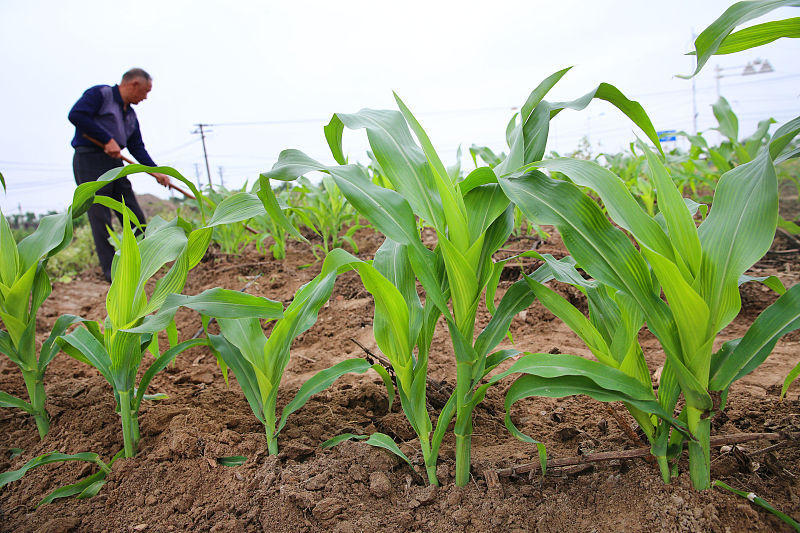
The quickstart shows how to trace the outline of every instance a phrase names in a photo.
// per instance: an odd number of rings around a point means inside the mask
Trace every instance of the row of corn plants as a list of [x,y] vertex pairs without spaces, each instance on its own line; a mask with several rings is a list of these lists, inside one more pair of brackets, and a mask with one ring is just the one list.
[[[797,153],[791,141],[800,133],[800,117],[782,125],[765,145],[720,177],[710,212],[698,227],[693,219],[699,204],[685,201],[665,163],[654,127],[642,107],[605,82],[573,102],[551,102],[543,99],[569,69],[552,74],[533,90],[506,128],[507,155],[474,148],[475,170],[466,175],[444,166],[425,130],[397,95],[398,110],[362,110],[354,114],[336,113],[324,130],[335,164],[323,164],[296,150],[286,150],[253,187],[216,200],[206,198],[175,170],[132,165],[80,186],[67,212],[44,219],[34,234],[16,244],[3,217],[0,226],[0,316],[6,329],[0,337],[0,350],[20,367],[28,390],[28,401],[2,393],[0,406],[21,408],[34,417],[41,436],[47,431],[43,375],[59,348],[75,359],[95,367],[111,386],[121,422],[124,458],[135,456],[139,445],[138,415],[151,379],[183,350],[206,345],[216,355],[225,376],[232,369],[255,416],[263,423],[269,454],[278,452],[277,437],[292,413],[344,373],[374,370],[382,377],[392,402],[396,393],[408,422],[418,436],[428,480],[434,485],[440,447],[452,421],[456,452],[456,485],[466,485],[470,474],[473,411],[493,385],[511,375],[517,376],[506,397],[506,426],[517,438],[536,444],[544,472],[545,445],[515,428],[509,413],[514,403],[525,397],[586,394],[602,401],[622,401],[647,437],[665,483],[673,478],[684,442],[688,445],[691,481],[697,490],[710,488],[710,418],[724,408],[730,385],[763,362],[782,335],[800,327],[800,285],[787,290],[774,279],[767,282],[782,295],[757,318],[745,336],[714,349],[716,337],[740,312],[739,284],[751,279],[743,274],[769,249],[778,222],[776,163]],[[216,229],[265,216],[288,235],[303,240],[269,181],[294,182],[310,172],[322,172],[324,197],[313,200],[335,211],[331,198],[341,193],[354,211],[349,221],[363,217],[387,238],[371,262],[339,249],[327,250],[320,274],[298,291],[289,307],[267,299],[217,288],[193,296],[181,294],[190,270],[202,260]],[[34,340],[36,312],[51,291],[45,262],[72,240],[72,221],[94,201],[123,212],[122,231],[102,323],[72,316],[60,317],[37,357]],[[373,329],[376,343],[390,363],[394,380],[384,368],[360,359],[346,360],[313,376],[277,416],[277,397],[293,339],[313,325],[339,274],[354,270],[376,302]],[[595,98],[610,102],[635,123],[656,148],[639,141],[658,212],[636,201],[623,179],[592,161],[567,158],[544,159],[550,121],[565,109],[582,110]],[[137,240],[132,227],[141,225],[124,205],[93,193],[109,181],[145,169],[166,173],[186,183],[199,198],[200,221],[153,219]],[[577,333],[598,360],[497,348],[508,334],[512,319],[537,298]],[[499,276],[506,261],[493,258],[515,228],[515,212],[535,225],[552,225],[559,231],[571,256],[560,260],[531,251],[524,254],[542,260],[542,267],[511,286],[495,306]],[[427,370],[433,336],[441,317],[450,335],[456,376],[456,387],[434,424],[426,399]],[[179,343],[174,315],[181,305],[218,320],[221,333]],[[637,336],[645,325],[658,339],[667,358],[657,394]],[[367,131],[374,171],[348,162],[341,148],[344,129]],[[544,284],[553,279],[574,285],[586,293],[590,310],[588,318]],[[387,435],[341,435],[327,445],[358,437],[407,458]],[[38,458],[20,470],[66,458],[99,462],[97,457],[50,456]],[[482,301],[493,315],[485,327],[478,329],[475,318]],[[433,228],[437,238],[433,250],[423,243],[420,228]],[[170,348],[161,353],[158,334],[165,332]],[[506,371],[490,375],[502,362],[517,359]],[[144,286],[169,264],[150,292]],[[269,336],[264,335],[263,321],[276,320]],[[341,211],[335,223],[318,220],[312,224],[340,226]],[[153,360],[136,382],[149,352]],[[731,34],[730,22],[720,33]]]

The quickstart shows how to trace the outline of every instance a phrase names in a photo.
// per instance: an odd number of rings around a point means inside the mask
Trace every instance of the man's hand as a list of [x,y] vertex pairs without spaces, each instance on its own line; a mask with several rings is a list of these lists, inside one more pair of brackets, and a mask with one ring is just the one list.
[[171,183],[170,178],[170,177],[164,174],[158,173],[153,173],[153,175],[162,186],[169,188]]
[[104,150],[106,154],[113,158],[120,159],[121,157],[121,149],[117,142],[113,138],[104,145]]

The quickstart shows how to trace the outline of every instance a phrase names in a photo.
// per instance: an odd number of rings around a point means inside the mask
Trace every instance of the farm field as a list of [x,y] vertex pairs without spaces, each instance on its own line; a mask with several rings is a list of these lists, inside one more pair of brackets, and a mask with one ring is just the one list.
[[[413,434],[396,403],[391,412],[380,380],[374,376],[345,376],[288,419],[278,456],[267,456],[262,426],[252,417],[236,380],[226,387],[216,362],[204,347],[186,351],[152,382],[151,388],[170,397],[142,408],[142,454],[116,465],[104,489],[91,500],[62,500],[35,508],[42,495],[89,472],[89,465],[70,463],[36,468],[6,490],[1,508],[3,531],[160,531],[201,530],[228,531],[409,531],[542,530],[652,531],[655,521],[663,531],[790,531],[771,514],[751,508],[748,502],[730,493],[693,491],[686,472],[670,485],[663,485],[656,467],[641,458],[554,469],[542,480],[539,473],[492,477],[491,472],[536,462],[536,447],[518,442],[502,425],[503,399],[512,379],[493,390],[475,414],[473,476],[465,488],[453,486],[454,459],[452,438],[445,438],[438,472],[443,488],[430,487],[389,452],[359,443],[344,443],[331,450],[321,450],[319,443],[344,431],[362,434],[380,431],[392,436],[415,463],[422,461]],[[0,415],[0,471],[19,466],[28,458],[55,449],[70,453],[92,450],[108,458],[122,446],[108,383],[81,364],[62,355],[47,369],[48,405],[54,423],[50,432],[40,443],[29,416],[5,409]],[[372,333],[372,300],[353,272],[341,276],[316,325],[296,340],[279,398],[279,407],[316,371],[363,352],[350,338],[375,351]],[[533,398],[514,406],[512,417],[523,431],[540,437],[552,458],[640,447],[623,432],[606,405],[581,396],[561,399]],[[781,383],[800,355],[800,335],[786,335],[766,362],[732,388],[728,409],[712,423],[714,435],[748,432],[800,431],[800,402],[794,387],[782,403],[777,396]],[[190,274],[184,293],[194,294],[215,286],[240,288],[251,282],[248,292],[288,303],[299,286],[318,274],[320,263],[298,270],[314,260],[307,246],[291,242],[284,261],[276,261],[248,249],[238,257],[210,250],[201,266]],[[800,512],[799,488],[800,448],[793,444],[757,457],[758,464],[743,464],[734,453],[712,452],[712,476],[736,487],[746,487],[792,516]],[[518,350],[590,354],[578,338],[537,301],[510,325]],[[68,284],[57,284],[41,312],[40,339],[60,314],[71,313],[99,319],[107,285],[95,267]],[[436,390],[450,391],[455,381],[446,329],[436,329],[429,372],[430,402],[438,410]],[[757,314],[776,298],[759,284],[744,286],[742,314],[721,335],[719,341],[738,337]],[[757,275],[778,275],[788,287],[798,281],[797,253],[770,253],[750,272]],[[533,236],[507,242],[508,249],[532,249],[559,257],[567,253],[554,228],[545,228],[552,236],[542,244]],[[0,389],[21,395],[25,388],[13,366],[3,359],[0,363]],[[191,337],[201,325],[197,314],[183,311],[176,317],[181,339]],[[356,232],[361,255],[370,257],[382,241],[371,229]],[[640,334],[650,368],[663,364],[663,356],[650,333]],[[510,266],[503,274],[497,300],[519,275],[519,267]],[[245,464],[228,468],[217,463],[218,457],[246,455]],[[765,440],[740,445],[751,453],[771,445]],[[563,285],[559,290],[576,302],[582,298],[577,290]],[[623,422],[633,427],[633,421],[617,403],[615,407]],[[788,243],[778,236],[772,251],[786,251]],[[8,461],[10,448],[23,447],[24,455]],[[527,260],[521,269],[530,272],[537,262]],[[489,320],[485,309],[479,313],[479,323]]]
[[[0,532],[134,531],[416,531],[800,531],[800,231],[800,118],[759,116],[756,126],[745,100],[722,97],[718,64],[712,126],[699,131],[692,80],[693,128],[658,130],[645,107],[610,82],[592,83],[572,101],[553,98],[574,67],[560,67],[534,84],[496,133],[505,143],[459,145],[453,162],[396,91],[388,108],[333,113],[316,133],[329,153],[301,143],[258,158],[271,163],[231,188],[212,183],[204,127],[285,126],[293,121],[197,123],[209,185],[190,180],[178,166],[155,166],[136,132],[101,142],[85,132],[98,125],[91,94],[101,94],[132,129],[138,119],[124,110],[148,97],[152,77],[139,67],[124,73],[120,89],[93,86],[69,112],[77,136],[100,148],[73,143],[76,186],[64,211],[0,213]],[[760,0],[734,3],[693,39],[691,80],[713,59],[800,36],[800,17],[742,26],[777,9],[799,7],[796,0]],[[596,100],[634,129],[625,148],[595,154],[587,135],[565,156],[551,142],[560,112],[581,113]],[[167,201],[142,194],[143,213],[126,180],[144,173],[181,196]],[[741,76],[773,72],[769,60],[749,61]],[[25,187],[0,173],[0,189],[12,196]],[[130,153],[145,164],[113,162],[128,138]],[[82,164],[96,157],[102,172]]]

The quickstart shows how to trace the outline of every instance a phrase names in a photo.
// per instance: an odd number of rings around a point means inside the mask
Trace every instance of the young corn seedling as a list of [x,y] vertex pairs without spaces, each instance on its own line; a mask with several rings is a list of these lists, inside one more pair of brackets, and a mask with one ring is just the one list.
[[333,179],[329,176],[323,176],[321,184],[315,187],[307,178],[297,179],[301,186],[295,188],[293,192],[300,192],[301,196],[295,200],[295,205],[292,209],[300,222],[322,238],[322,245],[315,244],[312,250],[315,256],[319,258],[318,251],[324,255],[334,248],[341,247],[344,242],[348,243],[355,253],[358,253],[358,247],[353,237],[356,231],[361,228],[358,215],[342,194]]
[[[372,365],[362,358],[348,359],[318,373],[302,385],[292,401],[287,404],[278,420],[276,416],[276,405],[280,383],[290,358],[290,347],[295,338],[314,325],[320,308],[329,300],[338,271],[356,259],[339,249],[332,252],[326,259],[320,274],[296,293],[292,302],[276,322],[269,337],[265,336],[258,317],[236,319],[218,318],[221,335],[207,334],[212,348],[225,365],[232,369],[256,417],[264,426],[269,454],[278,454],[277,438],[292,413],[299,409],[315,394],[327,388],[339,377],[347,373],[363,373],[372,368],[380,374],[390,392],[390,407],[393,394],[390,377],[384,368],[379,365]],[[274,317],[266,314],[267,319]]]
[[[208,314],[230,318],[265,315],[276,318],[281,316],[281,303],[232,291],[212,289],[195,296],[182,296],[178,294],[185,284],[189,270],[198,264],[207,249],[213,226],[247,218],[250,214],[238,200],[219,204],[207,226],[192,231],[188,236],[175,220],[151,225],[146,229],[144,239],[137,241],[130,226],[128,211],[123,211],[123,231],[121,247],[112,264],[112,282],[106,298],[107,317],[102,324],[94,321],[83,321],[83,326],[58,339],[59,346],[70,356],[96,368],[111,385],[122,424],[125,457],[133,457],[138,447],[139,437],[138,415],[147,389],[153,377],[181,352],[191,347],[206,343],[206,339],[194,339],[177,344],[177,330],[173,318],[179,306],[184,306]],[[145,291],[145,285],[165,265],[172,262],[172,266],[156,283],[150,296]],[[137,384],[137,375],[145,354],[148,350],[156,357]],[[158,346],[158,333],[166,328],[171,347],[162,354]]]
[[49,429],[49,418],[45,407],[46,399],[43,380],[47,367],[58,352],[55,340],[71,325],[82,320],[72,315],[64,315],[57,320],[49,337],[45,340],[37,357],[35,343],[36,315],[39,308],[51,292],[51,283],[46,269],[49,259],[68,245],[73,238],[73,218],[78,218],[93,201],[113,207],[120,207],[114,200],[104,197],[94,197],[94,192],[105,184],[87,183],[78,187],[75,192],[73,206],[64,212],[43,217],[35,231],[16,244],[5,216],[0,211],[0,322],[6,330],[0,330],[0,351],[20,368],[28,395],[28,402],[0,390],[0,406],[20,408],[34,417],[40,437],[44,437]]
[[68,212],[44,217],[35,231],[17,244],[6,219],[0,210],[0,322],[6,330],[0,330],[0,351],[19,367],[28,393],[28,402],[0,390],[0,406],[18,408],[23,410],[34,418],[40,437],[44,438],[49,429],[49,418],[45,406],[46,398],[43,380],[46,369],[58,351],[53,342],[78,318],[70,315],[61,316],[56,322],[50,335],[43,344],[37,357],[35,339],[37,310],[51,293],[51,284],[46,269],[48,259],[68,244],[72,238],[72,215]]
[[[431,339],[438,316],[443,315],[448,326],[456,361],[457,384],[451,400],[440,415],[435,435],[444,430],[455,416],[456,462],[456,484],[465,485],[469,478],[473,410],[484,398],[485,390],[479,385],[490,370],[515,351],[490,352],[505,336],[513,316],[532,302],[516,293],[506,294],[505,314],[494,320],[476,337],[475,325],[478,305],[485,291],[489,309],[494,310],[493,298],[502,266],[495,263],[491,257],[506,240],[513,227],[514,207],[498,183],[497,176],[512,172],[526,164],[540,160],[544,153],[550,119],[565,108],[582,109],[594,98],[604,99],[615,105],[642,127],[649,137],[658,140],[651,123],[638,104],[627,99],[613,86],[604,84],[576,101],[552,104],[542,98],[569,69],[565,69],[551,76],[532,92],[519,114],[510,122],[507,132],[509,155],[494,168],[481,166],[460,182],[446,170],[426,133],[402,101],[396,97],[400,111],[363,110],[355,114],[336,114],[325,129],[325,135],[338,166],[326,166],[295,150],[285,150],[267,177],[291,181],[311,171],[328,173],[354,208],[390,240],[405,248],[407,275],[415,277],[425,289],[427,313],[424,320],[430,329],[413,329],[407,352]],[[343,128],[366,130],[372,152],[392,188],[380,187],[369,180],[361,167],[346,164],[341,143]],[[429,226],[437,232],[437,248],[431,252],[420,239],[419,225]],[[415,426],[422,441],[430,442],[426,426]],[[420,420],[409,417],[412,426]],[[412,140],[412,130],[419,143]]]
[[[715,336],[737,316],[741,306],[738,287],[742,274],[767,252],[774,237],[777,218],[777,182],[773,161],[800,131],[800,117],[778,129],[771,143],[752,161],[730,171],[721,177],[710,213],[699,227],[659,158],[641,142],[657,194],[660,215],[652,218],[640,207],[618,177],[592,162],[562,159],[538,162],[530,166],[565,174],[572,182],[553,179],[536,170],[497,179],[506,193],[533,221],[556,226],[578,265],[605,288],[634,329],[644,319],[667,355],[658,393],[661,412],[644,408],[643,412],[662,417],[673,412],[682,393],[685,403],[679,418],[691,435],[688,443],[691,479],[696,489],[710,488],[710,418],[724,406],[724,398],[731,383],[757,366],[768,355],[780,335],[797,327],[799,307],[794,307],[799,289],[793,288],[765,312],[741,342],[727,343],[720,352],[713,353]],[[632,393],[646,388],[643,360],[635,343],[626,343],[632,350],[620,361],[621,352],[614,353],[608,338],[585,318],[573,317],[572,328],[578,330],[600,362],[587,361],[573,356],[559,357],[557,369],[553,364],[554,359],[538,353],[524,358],[532,375],[521,378],[508,393],[507,406],[522,397],[539,393],[543,383],[559,388],[562,394],[585,393],[574,381],[592,379],[603,368],[615,366],[638,382],[624,391]],[[666,482],[670,480],[669,460],[679,448],[687,432],[670,432],[670,424],[649,425],[643,413],[634,415],[649,438]],[[617,227],[613,226],[595,203],[578,186],[594,189]],[[593,386],[611,401],[618,392],[595,381]],[[550,298],[550,305],[566,317],[562,302]],[[538,286],[537,297],[548,292]],[[616,320],[611,312],[603,320]]]

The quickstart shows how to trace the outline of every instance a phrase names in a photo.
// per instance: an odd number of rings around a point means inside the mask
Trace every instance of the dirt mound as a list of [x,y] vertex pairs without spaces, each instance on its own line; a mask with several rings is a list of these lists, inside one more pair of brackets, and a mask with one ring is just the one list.
[[[290,417],[279,439],[280,455],[269,458],[263,433],[234,378],[227,387],[210,352],[193,348],[153,379],[151,392],[165,392],[170,398],[142,407],[140,452],[136,458],[118,461],[100,495],[88,500],[62,500],[37,508],[36,503],[49,492],[91,472],[92,467],[77,463],[43,466],[5,488],[0,501],[0,531],[482,531],[502,529],[508,531],[787,531],[785,524],[734,495],[715,490],[701,493],[692,490],[686,472],[671,485],[663,485],[655,467],[641,458],[557,470],[543,480],[537,475],[494,476],[498,470],[536,461],[536,448],[512,438],[503,424],[505,382],[494,388],[475,412],[472,480],[465,488],[454,487],[454,443],[450,434],[444,441],[438,473],[442,488],[427,487],[416,472],[387,452],[352,441],[324,451],[319,442],[344,432],[363,434],[380,431],[392,436],[417,467],[422,461],[417,442],[397,403],[389,410],[385,391],[377,375],[345,376]],[[17,468],[34,456],[56,449],[65,452],[95,451],[108,458],[123,446],[112,391],[96,371],[61,354],[52,362],[45,379],[53,429],[41,443],[32,420],[15,410],[0,409],[0,471]],[[373,350],[372,301],[352,272],[338,279],[331,301],[321,310],[317,324],[297,340],[279,395],[279,409],[313,373],[362,352],[352,338]],[[562,399],[530,398],[514,406],[511,416],[520,429],[544,441],[552,458],[639,447],[622,429],[608,406],[582,396]],[[800,340],[791,337],[780,342],[767,362],[733,387],[726,412],[714,420],[713,433],[800,431],[800,404],[795,387],[784,402],[778,401],[778,386],[798,359]],[[193,294],[214,286],[231,287],[285,302],[320,270],[306,244],[289,243],[285,261],[275,261],[248,248],[241,257],[212,252],[191,274],[185,292]],[[712,477],[757,494],[792,516],[800,516],[800,449],[794,441],[778,448],[752,454],[712,451]],[[66,312],[101,320],[107,285],[96,270],[89,270],[70,284],[56,284],[42,311],[37,337],[43,341],[56,317]],[[511,323],[516,348],[530,351],[589,354],[582,342],[537,302]],[[445,391],[456,382],[449,337],[443,324],[437,329],[431,354],[430,380]],[[744,313],[725,330],[720,340],[740,337],[755,315],[775,298],[755,283],[743,287]],[[760,263],[751,275],[777,274],[788,286],[798,282],[794,264],[778,261],[789,254],[774,254]],[[556,232],[543,244],[533,237],[509,241],[510,251],[533,248],[560,257],[566,253]],[[4,358],[0,360],[0,390],[24,395],[24,385],[15,367]],[[530,258],[505,271],[498,297],[521,275],[539,265]],[[367,229],[355,234],[363,258],[371,257],[383,239]],[[197,314],[182,310],[177,317],[181,339],[191,337],[201,325]],[[664,362],[656,339],[643,331],[642,342],[652,371]],[[218,457],[244,455],[248,461],[237,467],[221,466]],[[580,293],[560,284],[556,290],[581,305]],[[752,453],[766,448],[771,443],[757,441],[741,446]],[[624,422],[633,424],[621,406],[613,406]],[[490,315],[483,309],[477,321],[485,325]],[[24,452],[11,459],[12,447]]]

